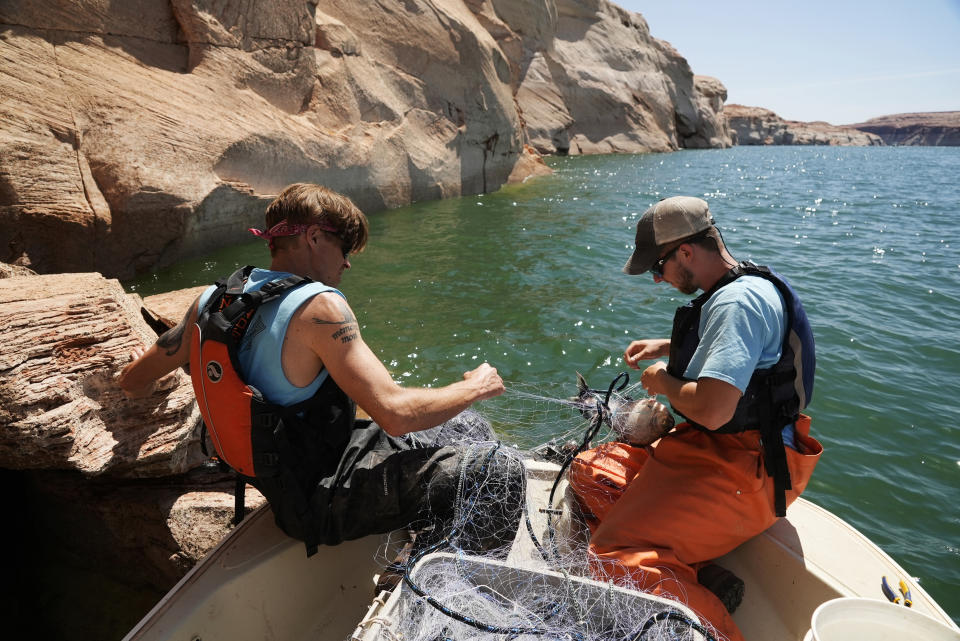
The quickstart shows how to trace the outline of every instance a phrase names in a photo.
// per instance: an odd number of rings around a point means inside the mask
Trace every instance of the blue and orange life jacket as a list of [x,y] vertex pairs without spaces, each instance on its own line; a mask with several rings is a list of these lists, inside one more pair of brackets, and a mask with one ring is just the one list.
[[[791,485],[782,436],[782,428],[796,421],[800,413],[809,403],[813,394],[815,367],[815,347],[812,329],[800,299],[790,284],[769,268],[743,260],[708,291],[677,309],[674,319],[667,372],[686,381],[684,374],[700,341],[699,324],[703,306],[715,292],[744,275],[760,276],[774,284],[783,298],[787,321],[780,360],[770,367],[755,370],[729,422],[714,431],[718,433],[735,433],[759,429],[764,450],[764,462],[767,473],[774,478],[776,512],[779,517],[785,514],[785,489],[790,489]],[[687,419],[692,425],[704,430],[708,428]]]
[[[195,394],[205,425],[220,459],[237,472],[238,478],[255,486],[268,500],[282,529],[306,543],[308,554],[313,554],[322,536],[310,525],[317,522],[309,498],[320,479],[336,468],[349,439],[355,417],[355,404],[329,376],[311,398],[291,406],[282,406],[271,403],[255,388],[242,379],[238,357],[239,345],[254,315],[261,305],[281,297],[292,289],[313,281],[307,278],[292,276],[266,283],[258,290],[244,292],[244,284],[253,268],[249,265],[218,281],[205,309],[199,310],[190,353],[190,371]],[[242,484],[238,493],[238,512],[242,513]]]

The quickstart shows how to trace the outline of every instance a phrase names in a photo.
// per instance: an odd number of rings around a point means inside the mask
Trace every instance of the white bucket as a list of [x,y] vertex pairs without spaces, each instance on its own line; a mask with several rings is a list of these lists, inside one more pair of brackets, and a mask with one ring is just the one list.
[[908,640],[925,641],[960,641],[960,633],[924,614],[902,605],[873,599],[846,597],[830,600],[820,605],[813,613],[810,632],[814,641],[902,641]]

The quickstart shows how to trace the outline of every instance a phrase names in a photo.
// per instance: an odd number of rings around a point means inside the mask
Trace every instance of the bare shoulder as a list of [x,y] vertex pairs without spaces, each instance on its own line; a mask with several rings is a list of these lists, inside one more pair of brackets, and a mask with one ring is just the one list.
[[343,344],[353,341],[359,336],[359,327],[353,311],[345,299],[336,292],[324,292],[313,297],[297,312],[297,320],[302,330],[321,340],[331,340]]

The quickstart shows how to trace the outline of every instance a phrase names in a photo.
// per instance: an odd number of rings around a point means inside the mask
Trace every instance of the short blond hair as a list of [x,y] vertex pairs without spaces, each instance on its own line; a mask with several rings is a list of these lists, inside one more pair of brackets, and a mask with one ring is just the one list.
[[[335,229],[335,233],[349,249],[350,253],[361,252],[368,240],[369,230],[367,218],[359,208],[347,197],[323,186],[309,183],[294,183],[285,188],[268,207],[265,214],[266,230],[285,220],[289,225],[304,224],[321,224]],[[271,251],[271,255],[293,239],[292,237],[277,237]]]

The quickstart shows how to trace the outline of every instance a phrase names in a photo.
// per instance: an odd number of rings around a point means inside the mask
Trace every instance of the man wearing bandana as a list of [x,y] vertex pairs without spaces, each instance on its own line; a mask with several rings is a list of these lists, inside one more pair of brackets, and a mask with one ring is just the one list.
[[[259,447],[272,456],[270,465],[255,462],[264,473],[247,471],[241,478],[257,487],[267,498],[282,530],[306,543],[309,555],[320,544],[332,545],[342,541],[401,528],[421,519],[433,528],[432,541],[444,540],[461,549],[487,550],[506,547],[513,539],[521,510],[522,468],[499,451],[488,425],[474,414],[461,414],[474,402],[500,395],[505,389],[497,370],[486,363],[464,374],[461,380],[440,388],[400,387],[361,337],[358,322],[344,295],[336,289],[345,269],[351,268],[350,255],[363,249],[369,236],[366,216],[346,197],[316,184],[291,184],[267,207],[265,231],[250,230],[270,243],[271,267],[238,272],[230,278],[245,295],[293,282],[294,286],[263,302],[249,318],[235,354],[238,378],[260,395],[272,414]],[[122,371],[117,382],[130,397],[150,393],[156,380],[195,359],[200,337],[208,332],[210,314],[224,308],[225,286],[208,288],[189,308],[181,321]],[[481,484],[495,474],[507,492],[493,505],[472,505],[473,514],[461,514],[454,505],[459,483]],[[198,376],[213,390],[222,373],[205,366],[191,368],[201,407],[213,403],[238,407],[237,422],[248,419],[250,403],[225,403],[203,393]],[[485,445],[453,446],[442,441],[443,430],[428,430],[452,420],[475,428],[474,441]],[[355,418],[357,403],[370,415],[372,421]],[[218,451],[226,451],[224,443],[216,442]],[[214,414],[231,408],[213,407]]]

